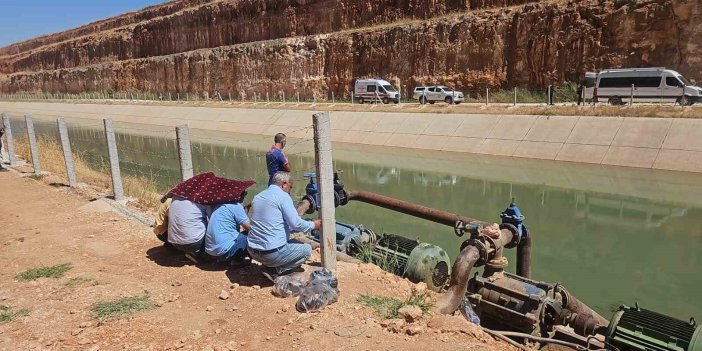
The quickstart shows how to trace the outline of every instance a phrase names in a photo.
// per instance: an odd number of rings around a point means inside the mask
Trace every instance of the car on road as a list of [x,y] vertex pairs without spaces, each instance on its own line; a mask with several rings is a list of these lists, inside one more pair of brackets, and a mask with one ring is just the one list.
[[425,103],[433,104],[438,101],[441,102],[445,102],[448,104],[459,104],[464,101],[464,96],[463,92],[458,91],[446,86],[429,86],[427,87],[415,87],[413,94],[413,98],[417,100],[422,104],[427,104]]

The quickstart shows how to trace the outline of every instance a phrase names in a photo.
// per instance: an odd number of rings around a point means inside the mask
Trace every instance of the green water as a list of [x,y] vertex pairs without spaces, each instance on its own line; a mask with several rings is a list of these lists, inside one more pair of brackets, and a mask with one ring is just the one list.
[[[365,190],[488,221],[498,221],[500,213],[514,196],[524,213],[533,238],[533,274],[535,279],[562,283],[576,296],[607,317],[620,304],[632,305],[637,301],[644,307],[685,320],[692,316],[702,319],[702,302],[699,297],[702,289],[702,175],[505,158],[335,145],[335,167],[343,172],[341,177],[349,189]],[[213,171],[226,177],[255,179],[258,183],[249,193],[256,194],[267,182],[264,158],[269,138],[222,135],[194,130],[192,147],[195,172]],[[117,125],[122,174],[152,177],[163,192],[179,180],[179,170],[174,133],[166,129],[148,132],[153,136],[136,136],[139,126]],[[361,203],[352,203],[336,210],[338,220],[363,225],[376,231],[400,234],[442,246],[454,259],[462,240],[454,235],[451,228]],[[69,125],[73,149],[97,168],[106,167],[106,150],[99,126]],[[303,174],[314,170],[311,144],[291,141],[288,149],[295,179],[295,200],[304,191],[305,181]],[[37,124],[40,134],[53,135],[54,124]],[[514,251],[507,254],[512,264],[509,270],[514,271]]]

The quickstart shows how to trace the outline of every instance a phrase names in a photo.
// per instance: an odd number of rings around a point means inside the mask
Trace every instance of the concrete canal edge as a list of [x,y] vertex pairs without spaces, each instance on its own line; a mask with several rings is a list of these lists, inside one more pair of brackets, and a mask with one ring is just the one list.
[[[344,143],[514,157],[691,172],[702,172],[702,119],[567,116],[440,114],[335,111],[331,113],[333,141]],[[289,137],[312,140],[311,111],[288,109],[231,108],[173,106],[156,106],[129,104],[84,104],[25,102],[0,102],[0,110],[16,118],[28,113],[36,117],[51,117],[80,118],[98,120],[109,117],[118,122],[174,127],[184,123],[195,129],[258,135],[272,135],[281,131],[287,132]]]

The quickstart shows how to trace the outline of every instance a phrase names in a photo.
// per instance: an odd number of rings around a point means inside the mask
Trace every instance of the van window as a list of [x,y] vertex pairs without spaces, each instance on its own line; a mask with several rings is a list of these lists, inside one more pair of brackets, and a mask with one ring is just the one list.
[[631,87],[631,85],[635,85],[637,87],[659,87],[661,82],[661,76],[655,76],[653,77],[623,77],[601,78],[599,85],[600,88],[618,88]]
[[676,87],[684,85],[677,79],[678,78],[668,76],[666,78],[666,85],[672,87]]
[[429,87],[427,90],[430,92],[434,92],[436,91],[435,88],[436,87]]
[[376,86],[374,85],[368,85],[367,88],[367,92],[375,92],[376,90]]
[[383,85],[382,87],[388,92],[395,92],[396,90],[390,85]]

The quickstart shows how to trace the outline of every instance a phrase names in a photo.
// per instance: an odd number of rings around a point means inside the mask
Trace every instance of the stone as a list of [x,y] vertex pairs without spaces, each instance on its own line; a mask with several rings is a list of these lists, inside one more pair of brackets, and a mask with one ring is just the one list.
[[221,290],[220,294],[219,294],[218,298],[222,300],[226,300],[229,299],[230,295],[228,291],[226,290]]
[[398,315],[403,318],[409,323],[417,322],[422,317],[423,313],[420,307],[407,305],[402,307],[398,311]]
[[90,339],[86,338],[82,338],[78,340],[78,344],[81,345],[87,345],[92,343],[92,341]]
[[178,294],[170,294],[166,299],[167,302],[173,302],[177,301],[180,297],[180,295]]
[[388,319],[381,322],[381,326],[394,333],[402,333],[403,329],[405,325],[405,320],[401,319]]
[[251,287],[255,290],[259,290],[262,288],[258,285],[254,285]]
[[232,302],[225,304],[225,310],[230,311],[234,311],[238,310],[238,307]]
[[79,325],[80,328],[87,328],[92,326],[92,323],[88,321],[86,322],[84,322]]
[[76,336],[83,332],[83,329],[74,329],[71,331],[71,335],[73,336]]
[[229,287],[231,289],[235,289],[239,287],[239,284],[237,283],[231,283]]
[[176,282],[172,282],[171,285],[172,286],[176,287],[178,286],[182,286],[182,283],[178,281],[174,281]]
[[99,351],[100,349],[101,348],[97,345],[93,345],[92,347],[87,350],[90,351]]
[[427,329],[425,325],[419,324],[413,324],[409,326],[408,326],[406,330],[407,334],[412,336],[421,334],[426,332]]
[[207,306],[205,310],[208,312],[210,312],[214,310],[214,307],[210,305],[211,306]]

